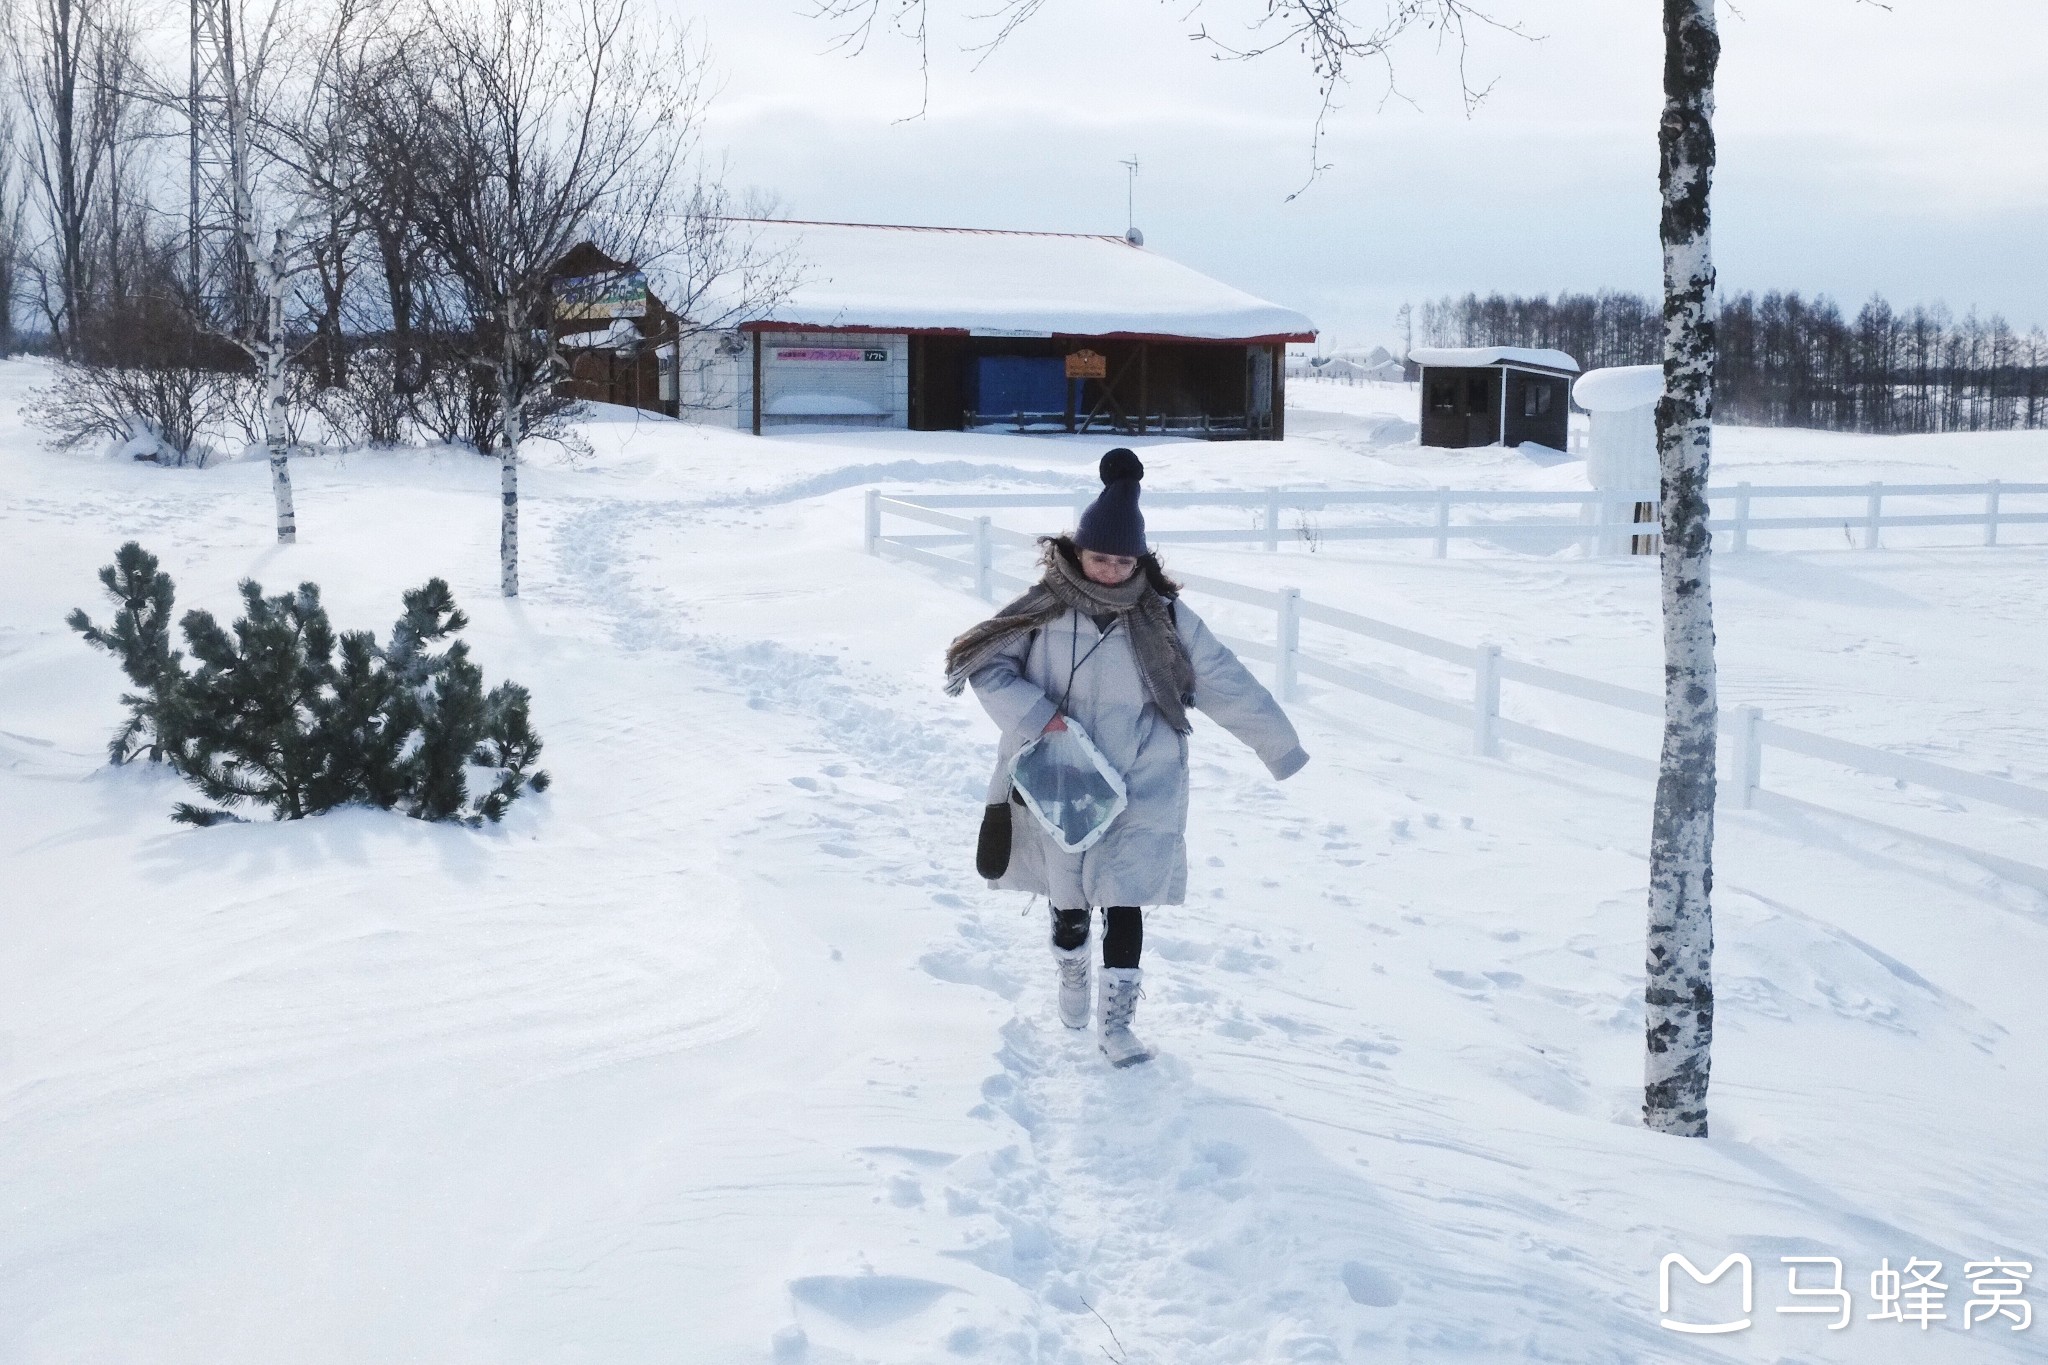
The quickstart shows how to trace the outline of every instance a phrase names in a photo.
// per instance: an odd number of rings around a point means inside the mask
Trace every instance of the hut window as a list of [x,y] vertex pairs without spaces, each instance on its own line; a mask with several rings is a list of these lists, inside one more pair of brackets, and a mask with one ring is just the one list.
[[1468,377],[1467,390],[1467,410],[1471,413],[1482,413],[1490,411],[1492,405],[1488,378],[1484,374],[1474,373]]
[[1547,415],[1552,409],[1552,386],[1546,381],[1527,382],[1524,391],[1524,416]]
[[1431,383],[1429,403],[1432,411],[1449,412],[1455,410],[1456,400],[1456,390],[1454,381],[1444,380],[1436,380]]

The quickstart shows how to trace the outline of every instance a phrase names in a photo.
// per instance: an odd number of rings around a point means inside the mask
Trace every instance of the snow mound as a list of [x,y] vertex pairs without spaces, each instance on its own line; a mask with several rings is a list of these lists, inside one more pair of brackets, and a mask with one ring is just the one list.
[[1590,412],[1622,412],[1653,406],[1663,395],[1663,371],[1660,365],[1603,368],[1586,372],[1573,384],[1573,399],[1582,408]]

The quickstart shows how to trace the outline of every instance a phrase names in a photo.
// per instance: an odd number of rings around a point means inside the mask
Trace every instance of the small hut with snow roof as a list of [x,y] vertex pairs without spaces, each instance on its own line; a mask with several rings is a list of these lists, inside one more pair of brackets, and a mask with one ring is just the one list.
[[1572,357],[1562,351],[1511,347],[1417,348],[1409,357],[1421,369],[1420,445],[1449,448],[1491,445],[1516,446],[1531,443],[1562,451],[1568,448],[1569,386],[1580,367]]

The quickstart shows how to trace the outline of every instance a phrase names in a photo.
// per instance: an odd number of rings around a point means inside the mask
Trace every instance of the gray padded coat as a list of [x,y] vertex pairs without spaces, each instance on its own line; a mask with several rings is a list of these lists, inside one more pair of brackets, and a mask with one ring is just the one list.
[[[1010,765],[1019,749],[1044,729],[1064,692],[1064,713],[1078,721],[1127,783],[1128,805],[1096,845],[1079,855],[1061,851],[1023,806],[1012,804],[1013,843],[1007,872],[990,886],[1048,895],[1056,908],[1180,904],[1185,899],[1189,740],[1172,729],[1146,695],[1125,623],[1116,621],[1107,635],[1087,616],[1070,611],[1009,646],[969,678],[977,697],[1002,731],[988,802],[1008,799]],[[1308,762],[1295,730],[1275,699],[1184,603],[1175,602],[1175,623],[1196,672],[1194,706],[1250,747],[1278,780],[1290,776]]]

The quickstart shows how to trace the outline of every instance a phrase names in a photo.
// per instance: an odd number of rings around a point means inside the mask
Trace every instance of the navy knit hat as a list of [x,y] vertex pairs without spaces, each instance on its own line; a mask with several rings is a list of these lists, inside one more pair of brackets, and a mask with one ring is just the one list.
[[1074,538],[1076,547],[1107,555],[1138,557],[1147,553],[1143,515],[1137,506],[1144,467],[1134,452],[1124,447],[1110,450],[1100,462],[1100,475],[1105,488],[1082,514]]

